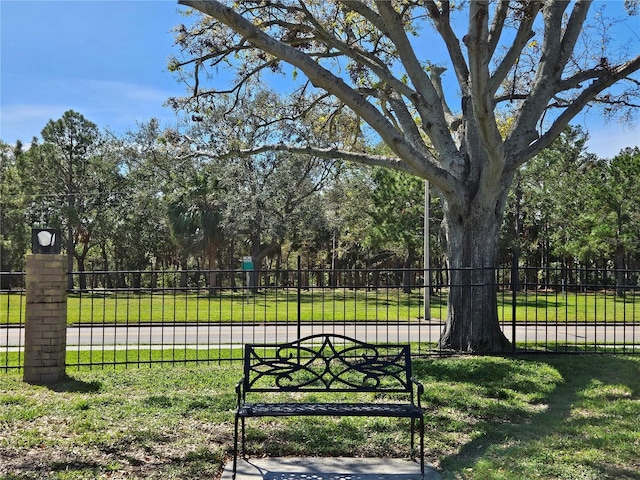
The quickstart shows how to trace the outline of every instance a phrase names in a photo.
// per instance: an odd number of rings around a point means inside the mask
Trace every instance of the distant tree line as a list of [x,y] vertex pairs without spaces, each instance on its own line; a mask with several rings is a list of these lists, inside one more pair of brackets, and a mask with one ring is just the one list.
[[[243,256],[251,256],[257,269],[295,269],[299,255],[305,269],[422,268],[424,181],[403,172],[280,152],[235,158],[179,154],[175,144],[189,138],[161,128],[156,119],[138,126],[134,131],[120,136],[104,131],[75,111],[67,111],[60,119],[48,121],[41,133],[42,141],[34,138],[31,144],[0,142],[0,271],[23,271],[32,227],[61,228],[70,270],[200,270],[206,286],[219,287],[221,270],[239,270]],[[567,129],[553,145],[519,170],[511,192],[501,236],[500,259],[507,265],[515,255],[521,265],[544,268],[556,265],[640,269],[640,148],[627,148],[611,159],[601,159],[585,151],[586,133],[575,127]],[[226,141],[231,138],[245,146],[256,141],[250,112],[243,121],[227,117],[223,125],[215,114],[195,122],[190,135],[207,135],[213,129],[205,122],[217,122],[216,131],[226,128]],[[438,192],[433,188],[430,197],[430,238],[432,267],[445,267],[440,228],[442,216]],[[265,109],[277,99],[255,98]],[[77,275],[78,287],[86,288],[84,275]],[[4,274],[1,288],[9,288],[9,276]],[[308,131],[294,134],[313,136],[311,124]]]

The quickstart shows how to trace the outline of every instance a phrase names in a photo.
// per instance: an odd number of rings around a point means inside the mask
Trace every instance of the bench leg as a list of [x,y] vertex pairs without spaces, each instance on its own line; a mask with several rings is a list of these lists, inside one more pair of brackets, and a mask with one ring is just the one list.
[[419,454],[420,458],[421,478],[424,479],[425,472],[424,449],[424,417],[418,418],[411,418],[411,454],[412,460],[415,459],[416,452],[415,448],[416,420],[419,424],[418,432],[419,434],[420,447]]
[[233,468],[232,479],[234,479],[235,480],[237,472],[237,467],[238,445],[238,415],[235,416],[234,427],[234,441],[233,464]]
[[419,418],[420,426],[420,451],[421,471],[422,477],[424,480],[425,471],[424,448],[424,417]]
[[410,449],[412,458],[413,457],[415,453],[415,438],[414,440],[415,432],[415,425],[416,419],[412,417],[411,420],[411,442],[410,446],[411,450]]
[[242,434],[242,457],[245,458],[246,456],[245,441],[246,437],[245,428],[245,419],[243,416],[241,420],[242,426],[241,424]]

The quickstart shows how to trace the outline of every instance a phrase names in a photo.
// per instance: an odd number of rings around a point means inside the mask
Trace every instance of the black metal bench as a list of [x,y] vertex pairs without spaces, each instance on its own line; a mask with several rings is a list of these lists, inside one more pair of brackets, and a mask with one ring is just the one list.
[[[413,456],[415,444],[416,422],[419,431],[421,472],[424,476],[424,421],[420,398],[424,391],[424,386],[413,378],[409,345],[385,344],[369,344],[342,335],[323,334],[306,337],[286,344],[246,344],[244,354],[244,376],[236,385],[237,401],[234,430],[234,450],[233,479],[236,475],[240,422],[242,431],[242,454],[245,455],[245,419],[251,417],[276,416],[373,416],[407,418],[411,420],[411,448]],[[316,402],[294,401],[289,398],[282,401],[274,399],[276,393],[290,393],[311,392],[368,394],[368,401],[343,403],[338,401]],[[370,401],[371,393],[388,395],[392,400]]]

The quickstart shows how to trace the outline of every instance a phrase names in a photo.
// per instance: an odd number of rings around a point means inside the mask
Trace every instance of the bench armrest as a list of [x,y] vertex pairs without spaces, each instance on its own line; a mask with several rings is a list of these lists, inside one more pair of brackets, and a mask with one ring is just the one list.
[[421,408],[421,398],[424,393],[424,385],[418,380],[414,377],[410,377],[412,378],[410,379],[412,383],[417,389],[416,395],[417,399],[417,406]]
[[237,407],[240,407],[244,399],[243,389],[242,389],[244,381],[244,377],[240,379],[236,385],[235,389],[237,397]]

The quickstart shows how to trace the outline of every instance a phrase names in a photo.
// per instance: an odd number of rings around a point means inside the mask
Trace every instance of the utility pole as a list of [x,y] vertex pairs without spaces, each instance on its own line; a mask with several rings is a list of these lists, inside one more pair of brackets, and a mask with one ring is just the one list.
[[429,183],[427,179],[424,182],[425,187],[424,200],[424,253],[424,266],[423,264],[424,272],[424,320],[429,321],[431,317],[430,308],[430,253],[429,230],[430,223],[429,220],[429,206],[430,202],[429,193]]

